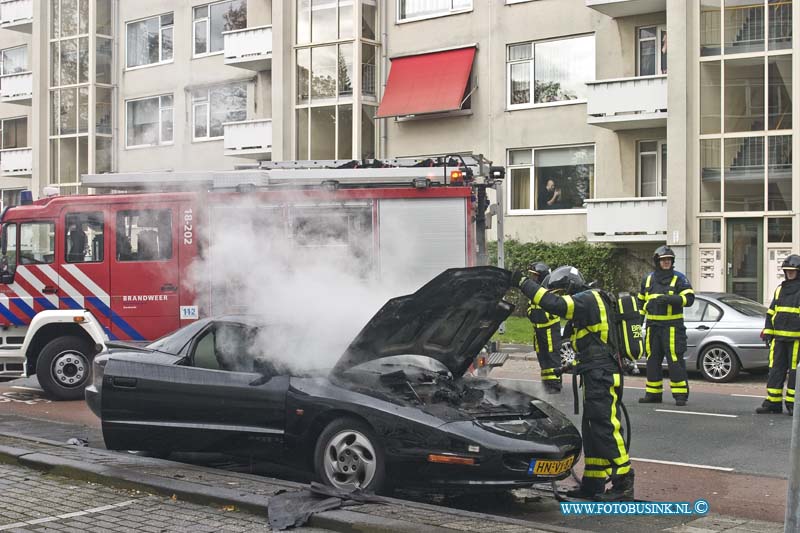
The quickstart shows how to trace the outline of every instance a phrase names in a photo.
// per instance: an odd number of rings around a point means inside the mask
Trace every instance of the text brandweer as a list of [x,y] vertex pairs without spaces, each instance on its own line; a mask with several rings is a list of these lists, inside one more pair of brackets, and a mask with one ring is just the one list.
[[138,302],[161,301],[168,301],[168,295],[132,295],[128,296],[123,296],[122,299],[123,302]]

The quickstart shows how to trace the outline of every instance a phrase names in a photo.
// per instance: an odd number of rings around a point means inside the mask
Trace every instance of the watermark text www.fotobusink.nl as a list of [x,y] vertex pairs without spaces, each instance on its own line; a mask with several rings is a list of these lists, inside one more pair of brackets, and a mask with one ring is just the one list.
[[691,502],[563,502],[559,503],[563,515],[706,515],[710,509],[707,501],[702,499]]

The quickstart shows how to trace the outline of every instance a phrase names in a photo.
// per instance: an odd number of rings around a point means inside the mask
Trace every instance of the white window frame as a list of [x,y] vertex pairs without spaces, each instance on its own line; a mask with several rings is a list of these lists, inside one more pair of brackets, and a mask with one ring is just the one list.
[[[175,120],[174,108],[175,100],[173,94],[168,93],[159,95],[137,98],[125,100],[125,150],[132,149],[150,148],[158,146],[167,146],[174,145],[174,128]],[[128,130],[129,111],[128,104],[137,101],[151,100],[154,99],[159,99],[158,112],[158,142],[155,144],[149,144],[129,145]],[[172,113],[173,135],[173,139],[165,142],[162,138],[163,127],[162,120],[162,112],[169,109]],[[173,99],[171,107],[163,105],[163,97],[170,97]]]
[[[27,43],[23,45],[6,48],[0,50],[0,76],[4,76],[9,75],[31,73],[30,60],[30,56]],[[5,73],[5,64],[2,59],[5,52],[11,51],[17,49],[25,49],[26,63],[26,68],[22,71],[11,73]]]
[[[124,51],[125,65],[124,71],[130,71],[135,70],[173,63],[175,54],[175,47],[174,12],[166,12],[161,14],[138,19],[126,22],[125,31]],[[130,25],[149,20],[155,18],[159,20],[159,61],[154,63],[149,63],[142,65],[132,67],[127,65],[128,59],[128,33],[130,30]],[[173,29],[173,45],[172,58],[165,60],[163,57],[163,43],[164,41],[163,34],[166,29]],[[161,26],[161,17],[172,14],[173,18],[173,23],[166,26]]]
[[[535,185],[535,154],[536,150],[545,150],[571,148],[591,147],[594,148],[594,158],[593,165],[595,170],[594,181],[591,190],[591,197],[585,200],[595,199],[598,180],[597,171],[597,143],[580,143],[573,144],[550,146],[544,146],[533,148],[513,148],[507,150],[507,159],[508,163],[506,173],[508,183],[503,185],[506,190],[507,214],[512,216],[517,215],[529,215],[538,216],[555,215],[586,214],[587,208],[555,209],[537,209],[533,208],[525,209],[511,209],[512,197],[511,170],[522,168],[526,168],[530,169],[530,177],[531,181],[530,192],[531,195],[529,205],[535,206],[536,198],[538,192]],[[521,151],[523,150],[530,150],[531,154],[531,161],[530,165],[512,165],[510,162],[510,153],[513,151]]]
[[[240,83],[245,85],[245,90],[249,93],[249,88],[247,82],[242,81],[224,84],[220,84],[198,88],[189,91],[189,97],[191,101],[191,120],[192,142],[200,142],[215,141],[224,139],[224,135],[212,137],[210,136],[211,116],[210,90],[214,88],[235,85]],[[206,137],[195,137],[195,108],[206,105]],[[206,95],[204,100],[195,100],[194,91],[204,91]],[[245,106],[245,111],[248,112],[249,102],[249,94]]]
[[[211,39],[210,12],[211,6],[228,2],[232,0],[219,0],[214,2],[210,2],[206,4],[202,4],[191,7],[192,34],[191,49],[193,59],[207,57],[217,55],[224,54],[224,45],[222,50],[211,52],[209,51]],[[195,38],[197,34],[197,24],[205,21],[206,25],[206,32],[205,36],[206,40],[206,51],[198,54],[195,50]],[[198,19],[194,19],[194,10],[201,8],[206,8],[206,14],[204,18]]]
[[454,0],[450,0],[450,8],[446,11],[438,13],[414,17],[402,18],[400,17],[401,9],[401,3],[405,0],[396,0],[396,24],[400,24],[448,16],[471,12],[474,7],[474,2],[470,0],[470,7],[454,8],[453,3]]
[[30,126],[27,115],[21,116],[4,118],[0,119],[0,152],[7,150],[18,150],[23,149],[30,148],[30,141],[26,138],[24,146],[13,148],[3,148],[3,137],[5,130],[5,123],[15,120],[26,119],[26,132]]
[[[641,26],[635,28],[636,49],[636,63],[635,67],[636,77],[651,76],[640,74],[641,62],[641,42],[650,40],[655,41],[656,62],[655,67],[655,76],[664,76],[667,74],[662,74],[662,69],[666,69],[666,65],[661,64],[662,55],[661,50],[662,33],[666,32],[667,28],[665,24],[654,24]],[[656,36],[652,38],[642,39],[639,37],[640,29],[655,28],[656,32]]]
[[[534,103],[535,67],[535,44],[559,41],[565,41],[571,39],[591,36],[596,37],[596,33],[589,33],[587,34],[573,35],[551,39],[513,43],[507,44],[505,48],[506,76],[506,109],[509,111],[560,106],[566,105],[587,104],[587,98],[581,98],[573,100],[565,100],[553,102]],[[511,65],[522,64],[528,62],[530,69],[531,91],[531,102],[522,104],[511,104]],[[529,44],[532,48],[531,58],[520,60],[509,60],[509,53],[510,47],[523,44]],[[592,81],[596,81],[596,64],[594,71]],[[595,41],[595,51],[596,49],[596,39]]]
[[[663,154],[663,150],[667,143],[666,139],[643,139],[636,142],[637,186],[637,197],[645,197],[642,193],[642,155],[656,155],[656,182],[657,192],[656,197],[666,197],[667,190],[662,190],[662,184],[666,185],[662,170],[664,167]],[[656,151],[642,151],[642,143],[656,142]]]

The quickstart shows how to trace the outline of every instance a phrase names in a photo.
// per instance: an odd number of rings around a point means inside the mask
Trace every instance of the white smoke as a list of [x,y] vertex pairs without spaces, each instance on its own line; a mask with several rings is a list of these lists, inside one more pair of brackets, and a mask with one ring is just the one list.
[[[309,198],[298,197],[279,205],[267,206],[243,195],[239,201],[219,207],[210,206],[210,240],[202,245],[202,256],[190,269],[189,282],[206,314],[243,314],[266,326],[257,337],[252,355],[256,359],[268,359],[274,366],[295,372],[330,369],[363,326],[388,299],[416,290],[419,285],[397,275],[392,283],[377,278],[378,260],[391,261],[400,272],[414,255],[407,250],[397,250],[397,257],[387,256],[386,249],[378,255],[374,241],[371,204],[317,204]],[[411,249],[413,240],[409,235],[408,244]]]

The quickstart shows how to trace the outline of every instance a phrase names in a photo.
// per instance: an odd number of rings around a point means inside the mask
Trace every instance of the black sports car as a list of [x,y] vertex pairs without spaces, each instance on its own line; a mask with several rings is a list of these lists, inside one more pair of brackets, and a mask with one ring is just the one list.
[[86,390],[86,400],[100,420],[108,449],[145,450],[158,453],[177,451],[210,451],[263,458],[313,470],[323,483],[345,490],[361,489],[379,490],[389,480],[399,485],[505,489],[566,477],[580,454],[581,437],[566,416],[538,398],[506,388],[491,379],[463,376],[472,361],[514,307],[503,299],[510,285],[510,273],[492,266],[446,270],[413,294],[389,300],[356,337],[332,370],[316,375],[289,375],[276,360],[254,352],[254,339],[270,329],[249,317],[233,316],[200,320],[144,348],[110,345],[106,352],[95,357],[93,382]]

